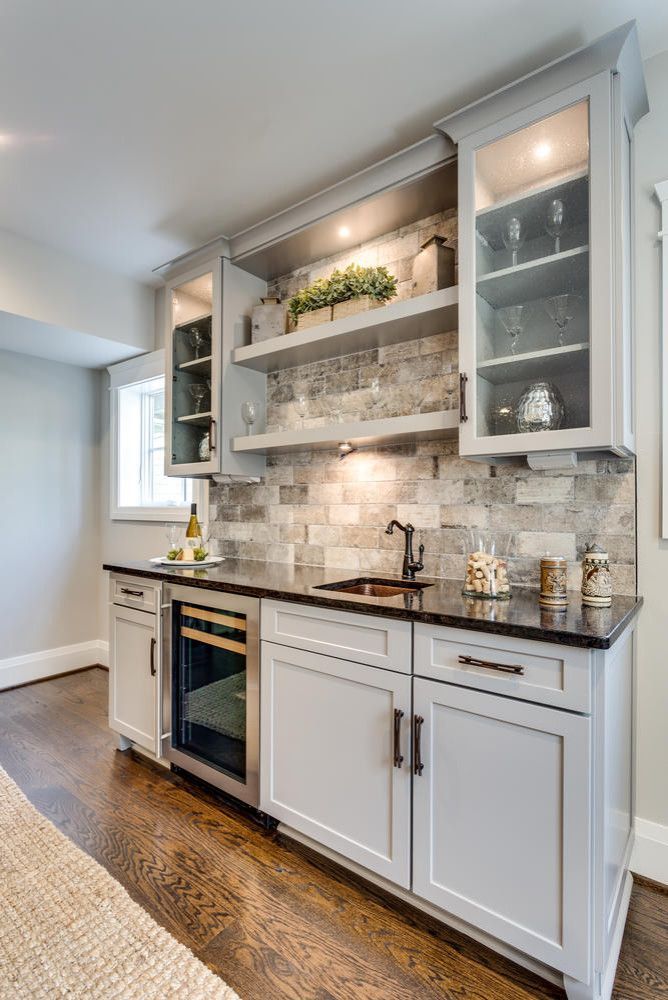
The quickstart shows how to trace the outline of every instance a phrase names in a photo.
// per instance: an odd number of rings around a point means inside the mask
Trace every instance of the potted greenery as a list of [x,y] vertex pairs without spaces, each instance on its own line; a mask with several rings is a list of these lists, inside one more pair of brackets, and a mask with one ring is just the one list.
[[395,295],[397,286],[396,278],[389,273],[385,267],[365,267],[352,263],[343,271],[336,269],[328,279],[319,279],[306,288],[299,291],[289,300],[288,307],[289,313],[298,330],[373,308],[384,303]]

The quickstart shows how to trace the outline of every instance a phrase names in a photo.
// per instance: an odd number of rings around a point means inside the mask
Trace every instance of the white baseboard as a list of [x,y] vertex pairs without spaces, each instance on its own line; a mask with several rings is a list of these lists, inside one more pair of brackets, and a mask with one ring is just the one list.
[[636,817],[636,836],[634,848],[630,863],[630,870],[637,874],[661,883],[668,885],[668,827]]
[[108,642],[100,640],[93,640],[87,642],[46,650],[11,658],[0,660],[0,691],[8,688],[72,671],[97,663],[108,666]]

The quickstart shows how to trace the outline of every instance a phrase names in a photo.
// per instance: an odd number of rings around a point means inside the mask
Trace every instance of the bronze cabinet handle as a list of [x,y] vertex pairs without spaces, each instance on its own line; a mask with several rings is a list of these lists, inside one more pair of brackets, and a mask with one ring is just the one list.
[[211,452],[215,451],[217,446],[216,421],[214,418],[210,418],[209,425],[209,448]]
[[400,769],[404,759],[400,751],[401,720],[404,718],[404,712],[399,709],[394,709],[394,739],[393,766]]
[[466,655],[459,655],[458,660],[460,664],[479,666],[496,670],[502,672],[517,675],[524,675],[525,671],[525,667],[521,665],[500,664],[496,662],[479,659]]
[[155,659],[155,650],[157,642],[156,638],[152,636],[150,643],[150,670],[151,676],[155,676],[157,671],[156,672]]
[[135,590],[123,587],[121,589],[121,593],[127,595],[137,597],[143,597],[143,590]]
[[421,741],[422,727],[424,723],[424,717],[416,715],[414,717],[414,774],[419,776],[423,774],[424,766],[421,757]]
[[460,373],[459,378],[459,385],[460,397],[459,401],[460,405],[460,423],[467,422],[468,418],[466,407],[466,387],[468,380],[468,376],[464,373]]

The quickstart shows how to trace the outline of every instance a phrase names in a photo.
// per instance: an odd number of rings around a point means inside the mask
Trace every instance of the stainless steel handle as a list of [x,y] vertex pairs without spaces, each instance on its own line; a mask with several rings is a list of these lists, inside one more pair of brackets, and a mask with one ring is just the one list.
[[459,409],[460,423],[467,422],[468,418],[466,407],[466,387],[468,380],[468,376],[464,373],[460,373],[459,378]]
[[135,590],[123,587],[121,589],[121,593],[127,595],[137,597],[143,597],[144,591],[142,590]]
[[211,452],[216,451],[217,446],[216,420],[214,418],[210,418],[209,425],[209,448]]
[[157,642],[156,638],[152,636],[150,643],[150,670],[151,676],[155,676],[157,671],[156,672],[155,659],[155,650]]
[[465,655],[459,655],[458,659],[460,664],[479,666],[496,670],[502,672],[517,675],[524,675],[525,671],[525,666],[514,664],[516,665],[505,664],[479,659]]
[[399,709],[394,709],[394,741],[393,745],[394,749],[393,756],[393,766],[400,769],[404,759],[400,751],[401,720],[404,718],[404,712]]
[[421,757],[421,741],[422,727],[424,723],[424,717],[416,715],[414,719],[414,774],[419,776],[423,774],[424,766]]

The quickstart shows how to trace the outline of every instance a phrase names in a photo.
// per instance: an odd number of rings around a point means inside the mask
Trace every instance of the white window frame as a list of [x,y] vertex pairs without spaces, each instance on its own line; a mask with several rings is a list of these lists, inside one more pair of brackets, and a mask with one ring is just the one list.
[[[110,519],[143,522],[187,522],[190,516],[190,508],[187,504],[181,507],[167,506],[163,507],[143,506],[120,506],[118,500],[118,392],[121,388],[165,374],[165,349],[161,349],[108,367],[110,379],[110,425],[109,429],[110,485]],[[199,520],[206,523],[208,519],[208,480],[193,479],[193,502],[197,503]]]
[[662,245],[661,282],[661,375],[661,480],[661,494],[660,501],[661,521],[660,534],[663,539],[668,539],[668,179],[655,185],[655,193],[661,205],[661,230],[658,235]]

